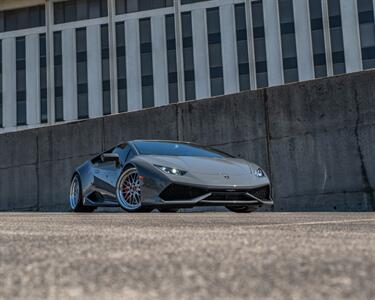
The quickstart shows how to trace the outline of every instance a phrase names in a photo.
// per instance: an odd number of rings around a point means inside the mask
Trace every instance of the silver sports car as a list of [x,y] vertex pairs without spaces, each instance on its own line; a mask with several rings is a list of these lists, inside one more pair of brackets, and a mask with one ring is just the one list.
[[197,206],[224,206],[234,212],[245,213],[254,211],[260,206],[273,204],[270,189],[270,182],[264,171],[259,166],[220,151],[190,143],[171,141],[137,140],[121,144],[87,161],[76,169],[72,178],[70,190],[70,205],[72,210],[76,212],[92,212],[98,207],[112,207],[119,206],[129,212],[143,212],[150,211],[156,208],[163,212],[171,212],[176,211],[180,208],[187,208]]

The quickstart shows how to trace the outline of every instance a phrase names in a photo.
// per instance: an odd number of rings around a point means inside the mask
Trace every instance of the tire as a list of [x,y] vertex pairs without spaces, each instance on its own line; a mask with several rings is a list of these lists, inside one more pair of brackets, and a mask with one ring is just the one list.
[[124,171],[119,178],[116,187],[116,193],[118,202],[121,208],[128,212],[149,212],[153,209],[149,207],[143,207],[141,199],[141,188],[138,173],[136,167],[127,167]]
[[82,186],[80,178],[78,174],[75,174],[72,179],[70,187],[69,201],[71,210],[75,212],[85,213],[89,213],[94,211],[97,207],[93,206],[87,206],[83,205],[82,188]]
[[250,213],[254,212],[259,208],[256,206],[241,206],[243,207],[237,206],[226,206],[227,209],[233,212],[238,213]]
[[159,212],[162,213],[176,213],[181,209],[177,208],[158,208]]

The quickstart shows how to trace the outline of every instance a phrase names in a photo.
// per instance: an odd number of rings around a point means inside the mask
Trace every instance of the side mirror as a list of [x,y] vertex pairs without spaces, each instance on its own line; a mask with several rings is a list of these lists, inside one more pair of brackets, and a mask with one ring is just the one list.
[[112,153],[105,153],[101,155],[101,161],[104,162],[115,162],[117,164],[121,163],[120,162],[120,158],[118,154]]

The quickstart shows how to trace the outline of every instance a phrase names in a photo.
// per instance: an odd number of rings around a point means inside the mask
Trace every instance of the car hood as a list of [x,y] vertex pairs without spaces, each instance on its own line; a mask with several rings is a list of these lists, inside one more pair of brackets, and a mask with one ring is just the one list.
[[236,158],[208,158],[204,157],[182,156],[168,156],[146,155],[142,155],[142,159],[153,165],[158,165],[162,166],[175,168],[186,171],[191,173],[200,174],[213,175],[217,174],[234,175],[242,175],[249,174],[251,170],[248,162],[244,160]]

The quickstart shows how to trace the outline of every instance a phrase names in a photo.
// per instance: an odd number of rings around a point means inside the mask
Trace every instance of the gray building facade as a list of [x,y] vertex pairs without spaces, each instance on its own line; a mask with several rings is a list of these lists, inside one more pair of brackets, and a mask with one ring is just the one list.
[[48,0],[27,1],[0,1],[0,133],[130,111],[135,111],[180,102],[236,93],[240,91],[256,89],[375,68],[375,47],[374,0],[209,0],[205,1],[187,0]]

